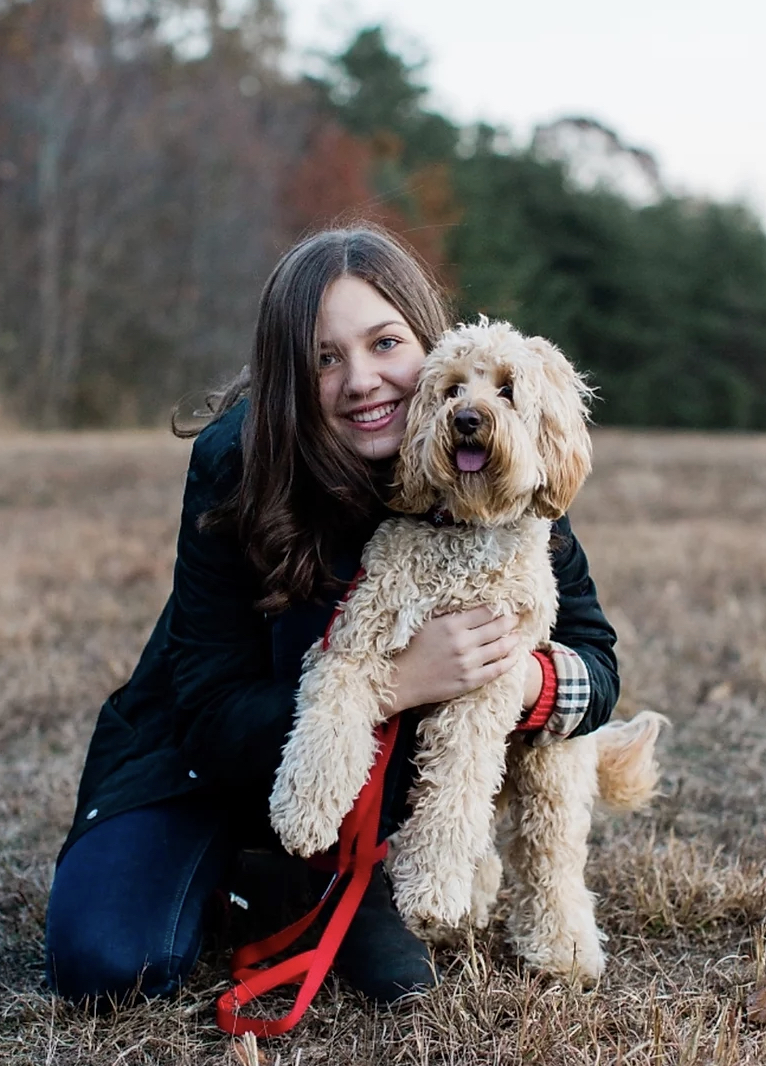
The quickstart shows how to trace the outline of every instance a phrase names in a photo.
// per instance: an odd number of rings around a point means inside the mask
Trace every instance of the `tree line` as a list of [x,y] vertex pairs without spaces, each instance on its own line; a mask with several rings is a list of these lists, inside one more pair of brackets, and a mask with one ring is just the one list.
[[[640,203],[607,182],[584,187],[565,160],[541,149],[543,137],[522,148],[492,126],[461,127],[430,108],[421,69],[391,49],[381,28],[363,28],[341,54],[328,58],[321,76],[286,75],[284,21],[276,0],[251,0],[234,21],[219,0],[138,0],[106,9],[99,0],[0,0],[0,409],[28,425],[55,426],[148,424],[161,420],[178,397],[224,380],[245,362],[260,287],[279,253],[305,231],[337,219],[368,218],[388,226],[414,244],[452,295],[456,320],[486,313],[551,338],[592,375],[603,399],[596,416],[602,423],[713,428],[766,429],[766,236],[757,218],[743,206],[659,193]],[[170,16],[180,25],[203,26],[204,47],[192,56],[167,37]],[[601,129],[581,118],[569,129]]]

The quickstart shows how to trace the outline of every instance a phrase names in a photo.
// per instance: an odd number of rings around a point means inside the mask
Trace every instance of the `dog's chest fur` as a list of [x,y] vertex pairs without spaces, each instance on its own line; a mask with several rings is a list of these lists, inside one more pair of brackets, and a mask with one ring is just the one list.
[[550,521],[526,515],[515,526],[490,528],[463,525],[435,528],[425,521],[403,517],[384,521],[366,547],[362,560],[366,578],[351,595],[333,632],[332,645],[339,650],[358,651],[360,642],[389,654],[406,646],[413,635],[431,615],[489,605],[499,613],[518,613],[521,626],[533,644],[546,639],[556,616],[556,590],[549,557]]

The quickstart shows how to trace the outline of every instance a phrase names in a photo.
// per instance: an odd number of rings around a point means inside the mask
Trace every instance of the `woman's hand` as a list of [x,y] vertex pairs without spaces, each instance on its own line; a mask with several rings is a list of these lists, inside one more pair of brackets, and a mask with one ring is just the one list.
[[[450,700],[482,686],[502,675],[510,668],[520,638],[515,631],[518,624],[517,615],[494,617],[490,609],[483,606],[464,612],[448,614],[430,619],[413,637],[408,647],[395,656],[394,700],[387,712],[389,717],[405,709]],[[539,695],[542,683],[542,672],[536,659],[530,654],[524,697],[524,706],[532,706]]]

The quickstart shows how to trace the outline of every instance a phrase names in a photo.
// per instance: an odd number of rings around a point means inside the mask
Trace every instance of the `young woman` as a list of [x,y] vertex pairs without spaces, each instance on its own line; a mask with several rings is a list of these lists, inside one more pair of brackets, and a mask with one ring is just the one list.
[[[83,771],[74,823],[61,853],[50,899],[47,924],[47,969],[50,986],[73,1000],[102,994],[120,998],[137,985],[148,996],[170,994],[187,977],[199,954],[207,903],[242,847],[279,848],[268,824],[268,798],[292,717],[302,655],[327,626],[335,604],[358,569],[362,547],[385,512],[386,485],[403,435],[407,408],[425,354],[447,325],[445,309],[435,286],[407,249],[377,229],[324,231],[299,243],[279,261],[262,294],[250,367],[221,398],[215,418],[194,443],[185,491],[172,592],[131,679],[102,708]],[[583,552],[565,518],[557,523],[551,546],[561,597],[552,653],[529,655],[525,701],[527,739],[534,744],[592,731],[608,718],[619,692],[612,630],[601,611]],[[508,669],[514,645],[514,619],[493,619],[481,608],[431,620],[399,656],[394,713],[403,712],[396,750],[387,774],[382,832],[388,836],[404,818],[418,709],[474,689]],[[336,959],[336,969],[368,995],[386,1003],[435,983],[426,947],[405,928],[393,905],[387,879],[379,868]],[[270,892],[265,882],[250,900],[253,907]]]

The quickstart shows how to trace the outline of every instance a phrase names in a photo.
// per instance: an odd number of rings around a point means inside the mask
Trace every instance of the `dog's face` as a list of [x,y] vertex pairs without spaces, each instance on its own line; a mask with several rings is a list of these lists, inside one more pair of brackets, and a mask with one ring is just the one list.
[[540,337],[526,338],[505,322],[489,323],[483,316],[478,324],[462,326],[445,334],[425,362],[410,409],[395,476],[393,508],[417,515],[444,504],[458,521],[494,526],[515,521],[528,511],[552,519],[564,514],[590,469],[591,447],[587,427],[587,401],[592,392],[559,350]]

